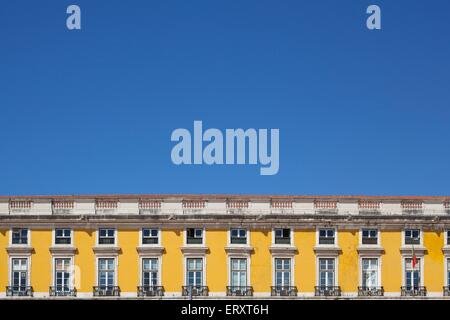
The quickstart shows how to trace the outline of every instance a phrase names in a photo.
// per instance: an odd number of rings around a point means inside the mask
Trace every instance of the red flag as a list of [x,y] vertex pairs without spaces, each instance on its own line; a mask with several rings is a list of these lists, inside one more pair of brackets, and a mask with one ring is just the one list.
[[417,263],[417,258],[414,251],[414,246],[412,246],[412,267],[414,270]]

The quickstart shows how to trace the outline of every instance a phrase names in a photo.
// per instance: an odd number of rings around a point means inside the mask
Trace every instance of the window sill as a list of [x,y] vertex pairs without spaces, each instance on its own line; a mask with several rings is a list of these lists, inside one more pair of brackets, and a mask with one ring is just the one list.
[[120,247],[113,245],[98,245],[92,248],[95,254],[110,255],[117,255],[120,253],[121,249]]
[[180,248],[183,254],[188,255],[204,255],[209,252],[209,248],[203,245],[185,245]]
[[8,253],[9,254],[23,254],[28,255],[34,252],[34,248],[28,245],[11,245],[7,247],[6,250]]
[[385,252],[383,247],[382,247],[378,245],[360,245],[357,249],[358,254],[367,255],[377,255],[377,256],[381,255]]
[[417,255],[423,255],[427,253],[427,249],[422,245],[403,245],[400,249],[401,254],[404,255],[412,255],[413,251],[413,247],[414,249],[414,253]]

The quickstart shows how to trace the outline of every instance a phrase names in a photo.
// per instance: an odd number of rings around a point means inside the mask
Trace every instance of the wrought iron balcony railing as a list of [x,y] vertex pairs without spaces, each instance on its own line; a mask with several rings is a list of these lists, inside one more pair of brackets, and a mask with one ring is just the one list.
[[315,289],[315,296],[340,296],[341,294],[341,290],[340,286],[316,286]]
[[164,290],[163,286],[138,286],[138,297],[144,297],[159,296],[163,296],[164,294]]
[[70,296],[75,297],[76,295],[76,289],[68,286],[52,286],[50,287],[49,288],[49,292],[50,296],[58,297],[59,296]]
[[450,286],[444,286],[443,289],[443,295],[446,296],[450,296]]
[[182,286],[182,295],[185,296],[208,296],[209,294],[209,290],[207,286],[197,286],[189,285],[187,286]]
[[93,295],[97,297],[98,296],[120,296],[120,288],[117,286],[94,286],[93,289]]
[[402,286],[401,289],[401,296],[426,296],[427,294],[427,292],[426,287],[422,286]]
[[6,289],[6,296],[33,296],[33,288],[30,286],[7,286]]
[[226,289],[227,289],[226,292],[227,296],[253,296],[253,287],[251,286],[227,286]]
[[384,294],[384,288],[382,287],[378,287],[372,286],[374,287],[366,286],[359,286],[358,289],[358,296],[383,296]]
[[296,286],[272,286],[271,289],[271,296],[297,296],[298,291]]

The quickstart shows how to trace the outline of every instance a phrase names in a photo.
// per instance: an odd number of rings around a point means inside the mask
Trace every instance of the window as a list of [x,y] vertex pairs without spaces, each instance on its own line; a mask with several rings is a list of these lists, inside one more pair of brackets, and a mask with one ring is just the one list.
[[60,292],[69,292],[71,289],[71,259],[69,258],[56,258],[55,261],[55,273],[54,277],[55,285],[55,291]]
[[450,246],[450,230],[447,230],[446,233],[446,245],[449,246]]
[[230,232],[230,243],[233,244],[247,244],[247,230],[243,229],[231,229]]
[[331,287],[335,285],[335,259],[333,258],[319,258],[319,286],[322,287]]
[[363,258],[362,261],[362,286],[366,288],[374,288],[378,286],[378,259],[376,258]]
[[98,244],[102,245],[107,244],[115,244],[115,230],[113,229],[99,229],[98,236]]
[[142,229],[142,244],[159,244],[159,231],[156,229]]
[[291,244],[291,230],[289,229],[275,229],[275,244]]
[[335,244],[335,230],[333,229],[320,229],[319,232],[319,244],[331,244],[331,245]]
[[189,244],[202,244],[203,242],[203,230],[198,228],[190,228],[188,229],[187,230],[187,234],[186,243]]
[[13,292],[26,292],[28,284],[28,258],[14,258],[10,261],[12,262],[11,277],[11,283]]
[[71,229],[55,229],[55,244],[67,244],[67,245],[71,244]]
[[374,229],[363,229],[362,232],[362,244],[367,245],[374,245],[378,244],[378,230]]
[[143,259],[142,260],[142,285],[144,286],[148,286],[152,287],[158,285],[158,259],[156,258],[145,258]]
[[115,286],[115,259],[113,258],[99,258],[98,261],[98,286],[102,289]]
[[275,258],[275,286],[281,287],[285,287],[290,286],[291,282],[291,259],[287,258]]
[[418,287],[421,286],[420,271],[420,258],[416,258],[414,262],[414,258],[406,258],[405,261],[405,285],[407,290],[410,290]]
[[404,238],[405,245],[419,245],[420,243],[420,230],[416,229],[408,229],[404,231],[405,240]]
[[236,287],[240,287],[247,286],[247,259],[243,258],[232,258],[231,261],[231,286]]
[[12,244],[16,244],[27,245],[28,243],[28,229],[13,229],[12,232]]
[[187,278],[186,276],[188,286],[202,286],[203,284],[203,259],[201,258],[188,258],[186,262],[187,262]]
[[450,258],[446,260],[446,266],[447,268],[446,267],[447,273],[447,285],[450,289]]

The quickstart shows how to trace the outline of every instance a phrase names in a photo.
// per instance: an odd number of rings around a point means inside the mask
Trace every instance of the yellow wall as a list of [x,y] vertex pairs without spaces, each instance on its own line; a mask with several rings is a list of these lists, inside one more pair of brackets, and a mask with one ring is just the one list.
[[[229,280],[228,268],[229,258],[225,250],[228,243],[228,230],[206,230],[206,244],[210,251],[206,255],[206,283],[211,292],[224,292]],[[180,249],[184,244],[184,230],[163,230],[160,242],[165,249],[162,258],[162,284],[167,292],[180,292],[184,279],[184,257]],[[313,250],[316,244],[316,230],[295,230],[294,235],[294,244],[299,251],[294,257],[294,281],[300,293],[312,293],[316,284],[316,256]],[[250,235],[250,245],[255,248],[250,261],[250,283],[256,292],[269,292],[273,279],[273,259],[269,249],[272,243],[272,232],[268,230],[251,230]],[[134,230],[119,230],[118,235],[118,246],[122,249],[119,254],[118,283],[122,292],[136,292],[140,279],[139,256],[135,248],[139,245],[139,229]],[[52,244],[52,230],[31,230],[31,244],[34,249],[31,258],[31,284],[35,292],[47,292],[52,282],[52,258],[49,248]],[[398,293],[402,284],[402,257],[400,251],[402,243],[402,231],[380,231],[380,244],[384,249],[381,265],[382,285],[386,292]],[[76,229],[74,233],[74,244],[78,251],[75,255],[76,278],[75,282],[78,292],[91,293],[96,280],[95,270],[96,264],[93,248],[96,242],[96,231]],[[359,257],[357,251],[359,243],[359,230],[339,230],[338,235],[338,243],[343,252],[339,256],[339,284],[343,292],[356,292],[359,284]],[[444,233],[427,231],[423,233],[423,243],[427,250],[424,261],[424,284],[429,292],[441,292],[444,284],[444,257],[442,250],[444,243]],[[0,292],[4,292],[5,288],[8,284],[8,255],[5,248],[9,246],[9,230],[0,230]]]
[[397,231],[385,231],[381,233],[381,245],[384,249],[385,253],[382,256],[381,278],[382,282],[385,292],[399,292],[402,285],[402,257],[400,251],[402,243],[402,238],[401,240],[402,233]]
[[316,284],[316,257],[313,249],[316,244],[316,230],[306,230],[304,231],[296,231],[294,234],[294,238],[295,244],[298,249],[298,253],[295,257],[295,271],[294,280],[299,292],[314,292],[314,287]]
[[342,291],[352,292],[356,292],[359,282],[359,256],[357,250],[359,242],[359,233],[357,229],[352,231],[338,231],[338,243],[341,249],[342,249],[342,253],[339,257],[338,283],[341,287]]
[[272,284],[272,260],[269,248],[271,244],[272,240],[272,231],[251,231],[250,240],[251,246],[255,247],[254,248],[254,253],[251,257],[251,261],[250,270],[251,274],[250,277],[250,281],[252,285],[255,292],[269,292]]

